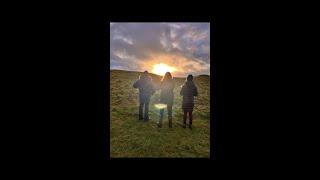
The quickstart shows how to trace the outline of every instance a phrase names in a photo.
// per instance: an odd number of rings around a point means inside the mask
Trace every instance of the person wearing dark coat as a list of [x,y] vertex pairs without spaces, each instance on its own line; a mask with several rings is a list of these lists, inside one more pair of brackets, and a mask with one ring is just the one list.
[[[155,90],[155,88],[152,82],[152,80],[147,71],[145,71],[133,85],[134,88],[138,88],[139,90],[139,120],[149,121],[149,107],[150,97],[154,94]],[[143,115],[143,107],[144,109],[144,118]]]
[[[165,75],[162,80],[160,86],[160,103],[165,104],[167,105],[168,117],[169,123],[169,127],[172,128],[172,110],[174,94],[173,93],[174,85],[174,81],[170,72],[166,72]],[[164,111],[164,109],[160,109],[160,118],[158,123],[158,127],[160,128],[162,127],[162,123]]]
[[197,88],[193,82],[193,77],[192,75],[188,75],[187,79],[180,92],[180,95],[183,96],[182,108],[184,112],[183,121],[183,128],[187,127],[186,126],[186,123],[187,115],[189,115],[189,127],[191,130],[192,121],[193,119],[192,114],[194,106],[194,96],[197,96],[198,94]]

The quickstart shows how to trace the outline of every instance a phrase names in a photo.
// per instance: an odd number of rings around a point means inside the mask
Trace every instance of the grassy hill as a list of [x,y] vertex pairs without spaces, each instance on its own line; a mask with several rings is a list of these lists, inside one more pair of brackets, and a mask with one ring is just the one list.
[[[118,70],[111,70],[110,73],[110,137],[110,156],[113,157],[204,157],[208,158],[210,150],[210,76],[204,75],[194,77],[194,82],[198,88],[199,96],[195,98],[195,104],[193,122],[193,129],[184,129],[180,126],[182,122],[183,113],[181,108],[182,98],[179,93],[186,78],[174,78],[175,82],[173,113],[173,128],[168,129],[167,111],[165,110],[163,125],[161,129],[157,128],[156,123],[159,118],[159,109],[155,108],[154,104],[159,100],[160,93],[158,90],[151,98],[149,114],[152,121],[146,122],[138,121],[138,109],[139,105],[138,98],[138,90],[132,87],[133,83],[139,78],[140,72],[134,72]],[[152,74],[153,81],[157,84],[160,82],[161,76]]]

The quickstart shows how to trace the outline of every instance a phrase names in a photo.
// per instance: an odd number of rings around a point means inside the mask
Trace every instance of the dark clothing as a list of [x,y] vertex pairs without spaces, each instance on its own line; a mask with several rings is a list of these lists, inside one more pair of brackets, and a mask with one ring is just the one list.
[[[174,81],[172,80],[168,80],[164,82],[161,82],[160,89],[161,90],[160,95],[160,103],[167,104],[168,117],[169,123],[169,127],[172,127],[172,110],[174,94],[173,93],[174,85]],[[159,122],[160,126],[161,126],[163,118],[164,109],[161,109],[160,112],[160,118]]]
[[[140,103],[139,108],[139,117],[140,121],[143,117],[146,122],[149,118],[148,114],[149,110],[149,104],[151,95],[155,92],[155,90],[154,86],[150,77],[146,76],[145,76],[143,77],[142,77],[137,81],[133,84],[134,89],[135,88],[139,88],[139,99]],[[145,111],[144,112],[144,118],[143,115],[143,107]]]
[[193,118],[192,115],[193,110],[194,106],[194,96],[197,96],[198,94],[197,88],[193,82],[194,81],[187,81],[183,86],[179,94],[183,96],[182,108],[184,112],[183,121],[184,126],[185,126],[187,118],[188,115],[189,117],[189,127],[191,128]]
[[[147,121],[149,118],[148,114],[149,108],[149,100],[148,102],[142,103],[139,104],[139,120],[142,120],[143,119]],[[145,110],[144,117],[143,116],[143,109]]]
[[154,86],[152,82],[151,78],[147,77],[143,78],[141,78],[133,84],[134,89],[135,88],[139,88],[139,99],[140,103],[149,102],[150,100],[151,95],[154,94],[155,90]]
[[161,90],[160,97],[160,103],[163,103],[168,105],[172,105],[173,103],[174,94],[173,93],[174,86],[174,82],[173,80],[169,80],[165,82],[161,82],[160,89]]
[[193,111],[194,105],[194,96],[197,96],[198,94],[197,88],[193,82],[194,81],[187,81],[183,86],[179,94],[183,96],[182,109],[185,111]]
[[192,118],[193,120],[192,115],[192,111],[184,111],[183,122],[184,126],[186,124],[187,116],[188,113],[189,117],[189,123],[191,126],[192,122]]

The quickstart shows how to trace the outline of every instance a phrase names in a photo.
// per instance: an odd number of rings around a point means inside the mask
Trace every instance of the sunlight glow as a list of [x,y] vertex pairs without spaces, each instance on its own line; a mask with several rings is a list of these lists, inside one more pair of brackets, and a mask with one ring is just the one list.
[[162,103],[158,104],[155,104],[155,107],[158,109],[163,109],[167,107],[167,105],[165,104],[160,104]]
[[177,70],[176,68],[168,66],[167,64],[159,63],[161,64],[157,64],[153,65],[153,69],[152,72],[159,75],[163,76],[166,72],[170,72],[171,73]]

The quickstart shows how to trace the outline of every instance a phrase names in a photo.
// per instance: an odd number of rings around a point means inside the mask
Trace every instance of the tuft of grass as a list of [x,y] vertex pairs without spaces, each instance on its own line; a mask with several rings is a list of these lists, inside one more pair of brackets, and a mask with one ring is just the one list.
[[[154,105],[158,100],[161,92],[157,91],[152,97],[150,103],[150,107],[149,114],[152,121],[146,122],[138,121],[138,90],[132,87],[133,83],[138,79],[140,73],[120,70],[111,70],[110,75],[110,154],[111,158],[124,157],[150,157],[154,158],[167,157],[181,158],[186,157],[200,157],[209,158],[210,150],[210,76],[201,76],[195,77],[194,81],[198,88],[199,96],[195,98],[194,118],[193,123],[193,130],[181,128],[183,113],[181,108],[182,98],[180,95],[181,86],[184,82],[185,78],[174,78],[176,85],[174,92],[173,119],[173,128],[168,128],[167,112],[165,110],[163,126],[161,129],[157,128],[156,123],[159,118],[159,109],[156,109]],[[161,77],[153,74],[152,76],[156,84],[160,81]]]

